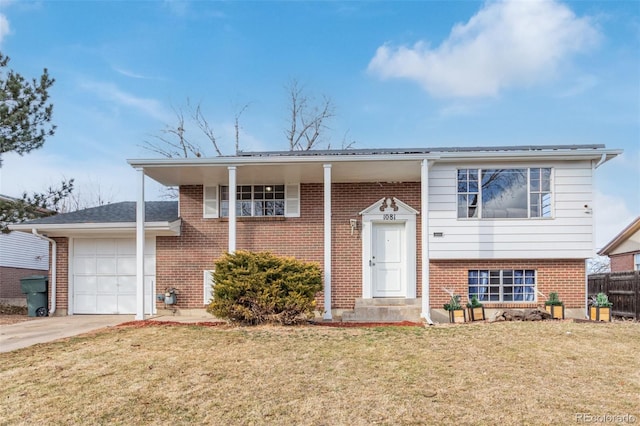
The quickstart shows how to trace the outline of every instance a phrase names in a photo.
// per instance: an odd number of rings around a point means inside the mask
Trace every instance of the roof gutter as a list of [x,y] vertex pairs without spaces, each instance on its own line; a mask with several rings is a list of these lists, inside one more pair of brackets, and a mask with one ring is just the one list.
[[36,228],[32,228],[32,234],[41,239],[50,242],[52,245],[51,275],[51,308],[49,312],[49,316],[53,316],[56,310],[57,280],[56,282],[57,272],[57,245],[56,241],[43,235],[39,234]]
[[607,155],[606,153],[602,153],[601,157],[597,164],[596,164],[594,168],[596,169],[606,162],[607,160]]
[[426,153],[341,155],[287,156],[238,156],[203,158],[173,159],[127,159],[128,164],[135,168],[153,168],[193,166],[195,167],[255,165],[277,166],[289,163],[297,164],[312,163],[327,163],[385,161],[391,160],[398,161],[432,160],[445,161],[471,161],[483,159],[510,159],[514,158],[523,159],[555,159],[559,160],[578,159],[600,159],[599,165],[607,160],[620,154],[623,150],[607,149],[598,148],[596,149],[577,149],[517,151],[461,151],[443,152],[437,151]]
[[[107,232],[114,233],[130,233],[135,231],[135,222],[107,222],[103,223],[58,223],[48,224],[42,223],[34,224],[48,233],[57,236],[64,233],[65,236],[71,233],[102,233]],[[145,228],[147,232],[154,233],[164,236],[176,236],[180,235],[180,231],[181,219],[177,219],[171,222],[145,222]],[[13,224],[8,227],[13,231],[28,232],[32,229],[30,224],[27,222],[20,224]]]

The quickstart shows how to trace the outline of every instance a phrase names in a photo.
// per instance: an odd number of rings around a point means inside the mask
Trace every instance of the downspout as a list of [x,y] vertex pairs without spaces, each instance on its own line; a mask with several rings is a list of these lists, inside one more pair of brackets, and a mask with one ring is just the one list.
[[421,273],[422,283],[422,311],[421,315],[430,326],[434,324],[430,314],[430,285],[429,242],[429,205],[428,198],[429,176],[429,161],[425,158],[421,163],[421,239],[422,261],[422,269]]
[[[585,264],[584,266],[585,270],[584,297],[584,317],[588,319],[589,317],[589,293],[588,289],[589,273],[589,259],[585,259]],[[591,163],[592,167],[591,178],[591,194],[594,194],[595,184],[595,170],[607,161],[606,153],[602,153],[600,160],[596,163],[594,159]],[[592,259],[596,255],[595,251],[596,237],[596,212],[592,204],[591,209],[592,231]]]
[[604,153],[601,156],[601,158],[595,166],[594,169],[596,169],[606,162],[607,160],[607,155],[608,154]]
[[49,312],[49,316],[53,316],[56,310],[56,301],[57,287],[56,283],[57,271],[57,245],[56,241],[52,239],[38,233],[36,228],[32,228],[32,234],[41,239],[50,242],[52,245],[51,278],[51,308]]

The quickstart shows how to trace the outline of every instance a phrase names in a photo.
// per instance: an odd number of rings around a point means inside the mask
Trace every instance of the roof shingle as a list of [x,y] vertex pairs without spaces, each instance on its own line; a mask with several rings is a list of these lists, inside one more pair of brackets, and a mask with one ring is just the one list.
[[[125,223],[136,222],[136,202],[126,201],[75,211],[76,212],[65,213],[29,221],[30,224],[64,224],[87,223]],[[178,201],[147,201],[145,204],[145,222],[172,222],[178,219]]]

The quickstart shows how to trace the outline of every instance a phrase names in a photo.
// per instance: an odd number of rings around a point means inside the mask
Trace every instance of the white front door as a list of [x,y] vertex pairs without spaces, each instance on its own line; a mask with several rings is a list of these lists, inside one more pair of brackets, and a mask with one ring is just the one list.
[[399,223],[373,223],[372,232],[372,249],[371,251],[372,281],[373,286],[372,297],[406,297],[406,271],[404,271],[406,263],[405,223]]

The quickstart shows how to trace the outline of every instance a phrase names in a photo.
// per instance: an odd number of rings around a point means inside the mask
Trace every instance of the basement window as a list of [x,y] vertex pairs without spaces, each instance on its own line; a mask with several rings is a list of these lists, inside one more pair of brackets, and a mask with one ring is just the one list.
[[537,277],[536,270],[530,269],[505,269],[503,270],[468,270],[468,297],[476,296],[480,302],[536,302],[536,289]]

